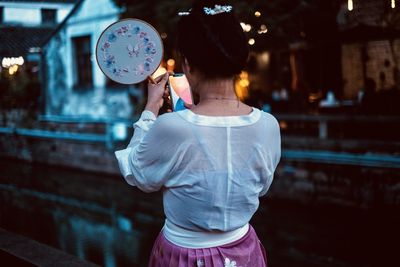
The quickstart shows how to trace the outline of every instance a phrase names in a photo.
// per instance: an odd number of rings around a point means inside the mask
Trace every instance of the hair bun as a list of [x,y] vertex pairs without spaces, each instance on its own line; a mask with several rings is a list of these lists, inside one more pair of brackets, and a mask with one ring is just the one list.
[[188,16],[182,16],[178,26],[178,49],[188,60],[191,65],[200,70],[204,74],[209,77],[216,76],[231,76],[239,73],[244,67],[247,61],[248,51],[247,41],[239,22],[236,17],[231,6],[224,1],[203,0],[195,2]]

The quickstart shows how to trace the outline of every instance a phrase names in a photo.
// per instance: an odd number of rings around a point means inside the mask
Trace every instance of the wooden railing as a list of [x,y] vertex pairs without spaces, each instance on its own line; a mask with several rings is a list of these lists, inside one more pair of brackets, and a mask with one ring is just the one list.
[[[287,160],[336,164],[345,164],[400,169],[400,117],[374,116],[314,115],[274,114],[280,123],[282,136],[282,158]],[[14,135],[35,138],[71,140],[81,142],[92,142],[105,144],[111,150],[115,149],[116,142],[127,142],[132,132],[132,124],[137,118],[130,120],[92,119],[94,118],[48,116],[41,116],[38,121],[60,125],[66,124],[75,125],[101,124],[103,129],[101,133],[62,131],[0,127],[0,134]],[[117,125],[124,128],[127,133],[125,140],[117,139],[113,129]],[[370,139],[371,133],[363,131],[362,127],[374,129],[378,128],[377,135]],[[352,132],[356,128],[356,133]]]
[[[338,133],[336,134],[345,134],[350,131],[357,130],[357,127],[361,126],[365,128],[370,128],[379,131],[390,130],[391,132],[387,134],[381,132],[380,136],[384,137],[386,136],[395,141],[400,141],[400,116],[377,116],[355,115],[320,115],[298,114],[275,114],[276,117],[280,122],[282,133],[289,132],[288,134],[292,135],[305,136],[302,132],[290,131],[291,125],[301,125],[303,128],[312,127],[316,130],[314,136],[320,139],[329,139],[333,127],[337,128],[342,124],[342,128],[337,129]],[[343,126],[351,125],[353,126],[348,129],[343,128]],[[368,138],[368,133],[363,132],[364,135]],[[363,136],[359,136],[355,138],[363,138]],[[333,137],[337,139],[337,136]],[[346,140],[346,137],[342,138]]]

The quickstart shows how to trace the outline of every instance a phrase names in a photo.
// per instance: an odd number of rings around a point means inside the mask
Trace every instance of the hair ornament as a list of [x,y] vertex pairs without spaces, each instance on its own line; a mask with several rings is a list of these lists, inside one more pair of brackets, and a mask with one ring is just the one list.
[[190,15],[190,9],[189,11],[183,12],[178,12],[178,16],[186,16]]
[[222,13],[228,13],[232,11],[232,6],[228,5],[215,5],[214,8],[204,7],[203,9],[205,14],[208,15],[216,15]]

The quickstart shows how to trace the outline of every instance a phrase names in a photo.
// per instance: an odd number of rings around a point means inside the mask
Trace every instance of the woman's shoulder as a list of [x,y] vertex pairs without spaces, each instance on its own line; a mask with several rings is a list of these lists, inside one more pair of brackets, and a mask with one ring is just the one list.
[[276,117],[272,114],[268,112],[260,110],[262,115],[265,119],[274,121],[278,122],[277,121]]
[[164,136],[168,136],[173,135],[173,136],[180,135],[184,133],[186,127],[184,122],[179,115],[175,112],[171,112],[169,113],[165,113],[161,115],[158,116],[154,124],[153,123],[153,128],[162,133]]
[[275,128],[279,128],[279,123],[276,117],[272,114],[265,111],[261,111],[262,116],[263,120],[268,124],[266,125],[271,126]]
[[156,121],[159,124],[165,127],[169,127],[174,125],[177,124],[181,123],[181,120],[179,114],[178,116],[176,112],[170,112],[166,113],[159,115]]

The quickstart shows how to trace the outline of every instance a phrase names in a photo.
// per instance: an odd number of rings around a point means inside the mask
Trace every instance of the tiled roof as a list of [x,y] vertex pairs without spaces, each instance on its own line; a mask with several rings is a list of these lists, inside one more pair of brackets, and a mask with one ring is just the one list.
[[47,40],[50,35],[54,30],[54,28],[34,27],[9,27],[0,27],[0,56],[22,56],[28,53],[30,48],[34,47],[41,47],[46,39]]
[[60,24],[58,24],[55,30],[46,38],[44,40],[42,44],[42,46],[46,46],[49,41],[62,29],[69,19],[71,17],[77,12],[85,0],[77,0],[76,3],[73,8]]

